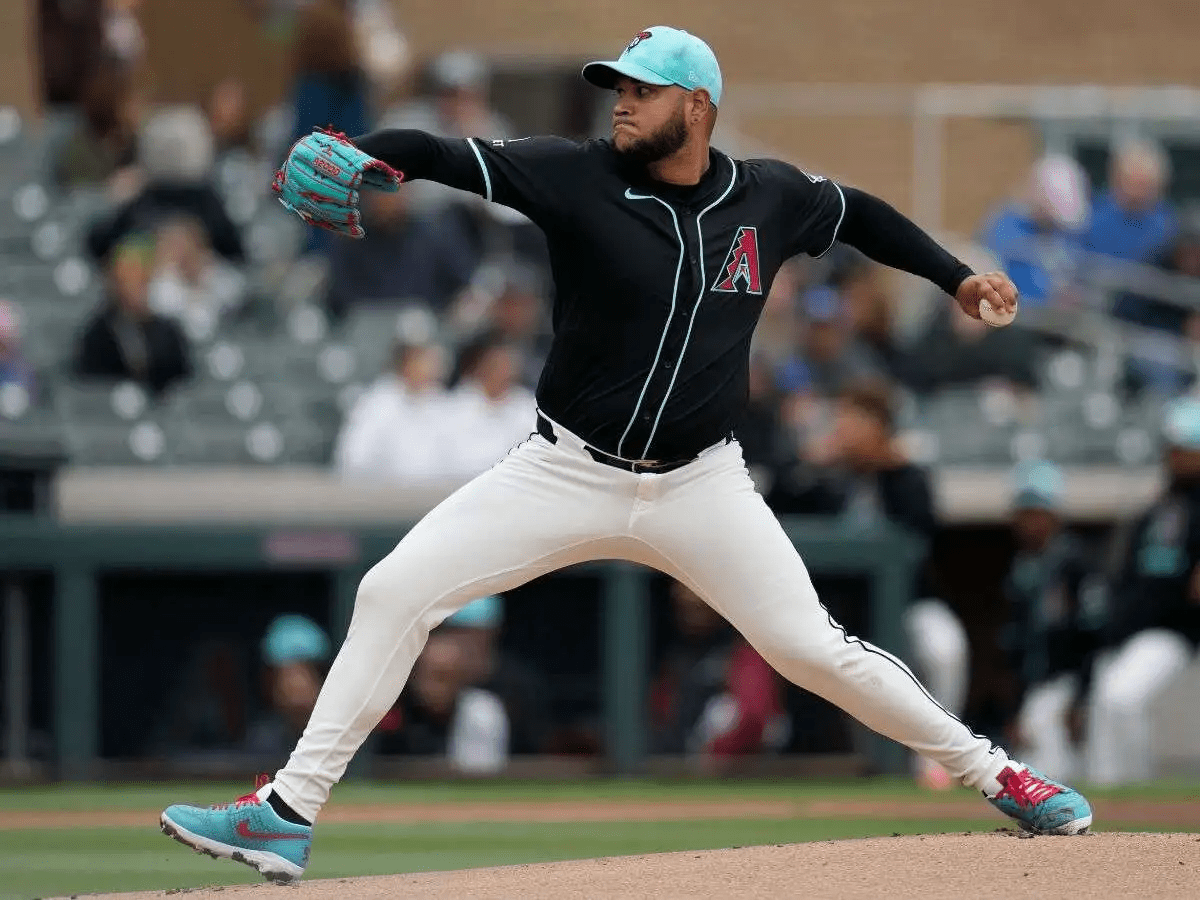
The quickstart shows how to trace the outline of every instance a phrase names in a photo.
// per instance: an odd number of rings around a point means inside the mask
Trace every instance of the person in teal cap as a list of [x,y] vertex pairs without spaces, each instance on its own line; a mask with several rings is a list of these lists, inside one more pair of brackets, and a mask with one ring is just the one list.
[[1147,780],[1154,775],[1155,755],[1151,713],[1155,700],[1195,657],[1200,638],[1200,397],[1179,398],[1166,406],[1163,421],[1166,478],[1164,492],[1134,524],[1113,592],[1113,617],[1109,662],[1097,668],[1088,724],[1088,779],[1100,784],[1113,785]]
[[1004,633],[1004,644],[1017,680],[1016,714],[1011,726],[1025,761],[1053,778],[1064,779],[1078,776],[1083,705],[1090,684],[1093,659],[1099,645],[1105,612],[1106,587],[1080,541],[1064,528],[1062,515],[1065,485],[1062,472],[1051,463],[1038,460],[1018,466],[1013,476],[1012,531],[1018,550],[1003,584],[1010,617]]
[[256,753],[278,753],[291,745],[303,731],[316,700],[324,675],[324,666],[331,653],[331,642],[323,629],[308,617],[298,614],[286,614],[277,617],[270,623],[261,641],[260,648],[263,664],[262,693],[266,706],[266,712],[250,725],[247,735],[246,750]]
[[470,677],[472,686],[491,692],[500,699],[508,716],[510,729],[509,748],[513,754],[547,753],[551,721],[549,698],[551,692],[544,676],[528,663],[505,650],[500,642],[505,615],[505,599],[498,595],[489,595],[473,601],[451,616],[441,626],[440,631],[450,634],[466,651],[471,670]]

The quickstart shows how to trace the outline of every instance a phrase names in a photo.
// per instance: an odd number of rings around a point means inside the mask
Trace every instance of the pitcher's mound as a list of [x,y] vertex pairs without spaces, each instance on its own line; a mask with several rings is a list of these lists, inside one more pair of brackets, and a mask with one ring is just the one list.
[[[284,890],[270,884],[171,892],[181,900],[336,900],[382,898],[482,898],[533,900],[570,897],[603,898],[784,898],[801,896],[898,900],[961,900],[965,898],[1085,897],[1190,898],[1200,897],[1200,834],[1100,833],[1086,836],[1024,838],[1009,830],[986,834],[952,834],[864,839],[582,860],[446,872],[301,882]],[[165,892],[107,895],[122,900],[163,898]]]

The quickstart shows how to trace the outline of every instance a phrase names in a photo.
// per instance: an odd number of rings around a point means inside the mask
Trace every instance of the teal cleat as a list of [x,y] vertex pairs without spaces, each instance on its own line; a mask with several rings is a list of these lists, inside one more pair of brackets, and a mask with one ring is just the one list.
[[308,862],[313,830],[311,826],[292,823],[278,816],[269,804],[252,792],[231,803],[204,808],[179,804],[168,807],[161,815],[160,821],[162,832],[201,853],[217,858],[227,858],[249,865],[269,880],[279,882],[289,882],[300,878]]
[[997,777],[1002,789],[995,795],[987,798],[993,806],[1017,821],[1023,830],[1038,835],[1078,835],[1086,833],[1092,822],[1092,810],[1086,799],[1079,793],[1071,788],[1053,781],[1031,769],[1008,766]]

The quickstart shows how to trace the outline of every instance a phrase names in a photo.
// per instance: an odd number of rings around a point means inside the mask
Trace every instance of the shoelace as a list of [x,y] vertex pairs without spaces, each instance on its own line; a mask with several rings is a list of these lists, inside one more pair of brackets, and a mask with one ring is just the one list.
[[239,797],[231,803],[217,804],[210,808],[217,810],[225,809],[231,806],[235,809],[246,804],[255,804],[260,802],[257,796],[257,791],[270,782],[271,778],[269,774],[265,773],[258,773],[255,779],[255,786],[253,791],[245,795]]
[[1017,771],[1007,767],[996,777],[1002,787],[996,796],[997,800],[1007,797],[1014,800],[1019,807],[1032,807],[1061,792],[1060,787],[1031,773],[1028,769]]

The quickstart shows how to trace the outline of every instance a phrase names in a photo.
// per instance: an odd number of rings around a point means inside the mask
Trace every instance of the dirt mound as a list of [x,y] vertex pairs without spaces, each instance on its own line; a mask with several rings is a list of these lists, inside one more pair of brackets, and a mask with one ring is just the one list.
[[[1013,898],[1059,896],[1194,898],[1200,895],[1200,834],[1101,833],[1077,838],[1023,838],[1008,830],[987,834],[946,834],[682,852],[433,873],[303,882],[286,890],[288,900],[344,900],[348,898],[521,898],[525,900],[573,897],[602,898],[775,898],[801,896],[903,900],[958,900],[965,897]],[[122,900],[175,897],[179,900],[280,900],[280,888],[267,884],[168,892],[104,895]]]

